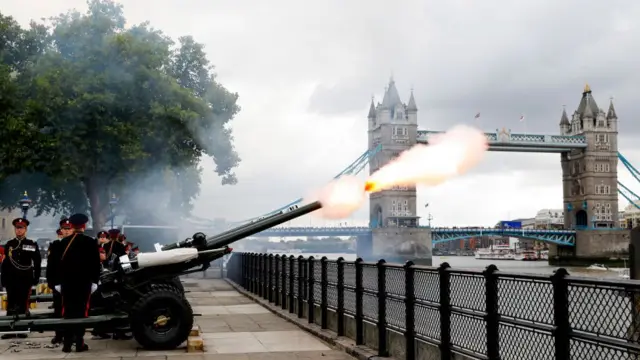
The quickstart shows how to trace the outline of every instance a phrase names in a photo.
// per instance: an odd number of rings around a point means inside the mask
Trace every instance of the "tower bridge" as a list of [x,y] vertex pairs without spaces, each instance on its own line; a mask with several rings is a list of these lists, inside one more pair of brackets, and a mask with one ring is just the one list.
[[[632,203],[640,197],[617,181],[617,167],[619,159],[639,182],[640,174],[618,151],[618,118],[612,100],[606,112],[598,106],[587,84],[584,89],[576,110],[569,116],[565,108],[560,115],[559,134],[531,134],[513,133],[507,127],[486,133],[490,151],[549,153],[559,153],[562,173],[564,220],[565,230],[471,229],[432,228],[420,225],[416,207],[417,195],[415,187],[398,187],[370,194],[369,227],[355,228],[281,228],[264,231],[261,236],[358,236],[358,255],[365,259],[384,258],[391,261],[411,260],[418,264],[430,264],[432,244],[484,235],[501,235],[544,241],[550,244],[550,262],[554,264],[573,265],[603,263],[628,251],[629,231],[619,227],[618,210],[618,191]],[[338,175],[359,173],[368,164],[370,175],[403,152],[418,143],[427,143],[441,131],[418,130],[418,108],[412,91],[406,104],[402,102],[394,81],[392,78],[385,90],[382,101],[377,103],[372,99],[368,113],[368,149],[357,161]],[[266,215],[272,214],[302,201],[298,199]]]
[[[425,228],[431,231],[432,245],[446,242],[484,236],[504,236],[535,240],[563,246],[574,246],[576,233],[574,230],[545,230],[523,229],[477,228],[432,228],[420,226],[416,228]],[[372,229],[368,227],[275,227],[262,232],[254,237],[314,237],[347,236],[354,236],[364,240],[372,235]]]

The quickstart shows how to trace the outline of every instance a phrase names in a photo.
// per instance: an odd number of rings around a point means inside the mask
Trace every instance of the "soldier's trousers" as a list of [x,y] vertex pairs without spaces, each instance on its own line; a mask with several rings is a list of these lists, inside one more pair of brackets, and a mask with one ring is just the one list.
[[[62,294],[55,290],[53,290],[53,303],[54,317],[57,318],[62,318]],[[59,338],[63,336],[63,332],[60,330],[56,330],[55,332],[55,336]]]
[[29,308],[31,292],[32,292],[32,279],[15,279],[16,283],[5,284],[7,295],[7,315],[26,314]]
[[[88,317],[91,293],[91,283],[87,284],[65,284],[61,285],[62,304],[61,312],[64,319],[75,319]],[[78,327],[71,329],[68,328],[63,331],[63,341],[65,346],[69,346],[75,342],[76,346],[82,346],[84,343],[85,326],[79,325]]]

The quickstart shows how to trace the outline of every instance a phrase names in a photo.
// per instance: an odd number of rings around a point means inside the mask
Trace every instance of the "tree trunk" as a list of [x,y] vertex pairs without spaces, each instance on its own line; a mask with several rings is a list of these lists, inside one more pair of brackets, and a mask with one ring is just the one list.
[[96,233],[102,229],[105,224],[105,205],[103,202],[104,197],[102,193],[103,188],[100,186],[98,181],[94,178],[90,178],[84,181],[86,194],[89,200],[91,221],[92,221],[92,227]]

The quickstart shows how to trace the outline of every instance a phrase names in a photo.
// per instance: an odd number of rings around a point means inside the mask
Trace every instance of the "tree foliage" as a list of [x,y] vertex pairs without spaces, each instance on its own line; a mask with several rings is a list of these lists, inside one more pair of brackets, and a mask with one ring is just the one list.
[[91,217],[98,227],[103,224],[108,213],[110,193],[119,194],[118,208],[147,222],[153,214],[185,214],[191,210],[191,202],[199,192],[201,169],[197,166],[204,155],[213,157],[223,184],[234,184],[236,180],[233,170],[241,161],[233,147],[229,123],[240,109],[237,103],[238,95],[230,92],[216,81],[213,67],[207,59],[203,46],[190,37],[181,37],[176,42],[146,23],[127,28],[122,6],[108,0],[90,0],[85,14],[73,10],[52,19],[46,24],[32,23],[29,29],[22,29],[9,17],[0,16],[0,55],[2,59],[0,70],[0,128],[1,180],[0,201],[5,207],[14,205],[23,188],[29,191],[39,211],[61,212],[90,209]]

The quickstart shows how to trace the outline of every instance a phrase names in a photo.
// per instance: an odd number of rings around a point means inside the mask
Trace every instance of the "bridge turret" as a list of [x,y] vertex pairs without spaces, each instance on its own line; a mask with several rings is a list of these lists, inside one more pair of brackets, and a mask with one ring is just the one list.
[[615,110],[613,102],[613,98],[610,98],[610,103],[606,118],[607,127],[611,129],[612,131],[616,131],[617,133],[617,121],[618,119],[617,114]]
[[566,111],[566,107],[563,107],[563,111],[561,116],[560,125],[561,134],[564,135],[568,135],[571,131],[571,127]]
[[[598,108],[589,85],[586,85],[580,102],[571,122],[571,135],[583,135],[586,139],[588,146],[584,149],[577,149],[562,155],[565,211],[565,226],[583,228],[590,227],[618,227],[617,174],[617,123],[612,123],[613,119]],[[561,121],[561,129],[563,132],[567,125]]]

